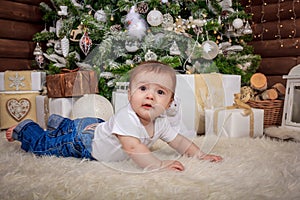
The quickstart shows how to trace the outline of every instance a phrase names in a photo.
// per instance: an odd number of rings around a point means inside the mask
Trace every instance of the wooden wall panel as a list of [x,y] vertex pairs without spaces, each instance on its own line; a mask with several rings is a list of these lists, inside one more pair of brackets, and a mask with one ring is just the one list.
[[252,25],[253,35],[258,37],[252,39],[255,40],[271,40],[278,39],[277,35],[278,35],[279,30],[282,38],[287,38],[296,37],[300,38],[300,18],[299,18],[295,20],[295,21],[290,19],[288,20],[282,20],[280,24],[283,26],[281,28],[277,25],[278,21],[274,22],[274,21],[267,22],[262,24],[260,23],[255,23]]
[[[263,20],[262,19],[267,21],[265,22],[272,21],[278,21],[278,15],[277,17],[279,4],[277,2],[275,3],[269,3],[265,6],[262,6],[263,1],[261,1],[260,5],[251,6],[251,8],[245,10],[250,13],[251,12],[253,13],[252,20],[255,22],[260,22]],[[290,19],[295,15],[289,10],[294,10],[296,14],[296,16],[300,16],[300,2],[296,2],[293,8],[293,1],[288,1],[284,0],[286,1],[280,3],[280,9],[283,10],[279,12],[280,18],[282,20]]]
[[35,47],[35,46],[34,42],[28,41],[9,40],[7,39],[0,39],[0,54],[2,58],[24,58],[24,59],[28,58],[33,59],[33,51]]
[[[245,6],[251,4],[253,6],[258,5],[262,5],[262,0],[240,0],[241,4]],[[271,4],[278,3],[278,0],[265,0],[266,3]],[[287,1],[294,1],[292,0],[284,0]]]
[[267,81],[268,87],[270,87],[276,83],[281,83],[285,85],[286,85],[286,79],[283,79],[282,76],[277,75],[277,76],[268,75],[267,77]]
[[295,57],[277,57],[273,58],[262,58],[261,65],[261,66],[258,71],[265,74],[274,75],[284,75],[289,73],[290,69],[296,65],[297,65],[297,58]]
[[[14,0],[14,2],[17,2],[30,5],[39,5],[41,1],[42,2],[50,3],[50,1],[51,0],[42,0],[44,1],[38,0]],[[48,5],[50,6],[51,4]]]
[[[296,56],[296,57],[300,55],[300,38],[296,38],[292,39],[272,40],[252,41],[248,43],[254,47],[254,51],[255,53],[260,55],[263,57],[281,57]],[[281,46],[281,41],[283,45],[283,47],[281,47]],[[298,49],[297,47],[298,44]]]
[[[300,63],[300,1],[286,0],[282,1],[274,0],[267,0],[263,1],[259,0],[239,0],[245,8],[245,11],[252,14],[252,27],[254,36],[257,36],[249,44],[253,46],[255,53],[261,55],[262,59],[259,69],[257,71],[265,74],[268,79],[268,85],[271,85],[277,82],[286,83],[286,80],[282,79],[282,76],[288,74],[291,68]],[[277,37],[278,33],[280,33],[280,37]],[[259,35],[264,37],[258,37]]]
[[[33,52],[35,45],[32,40],[35,33],[40,32],[44,28],[44,24],[42,21],[42,14],[39,5],[43,0],[22,0],[8,1],[0,0],[0,22],[1,26],[0,33],[0,71],[11,70],[17,70],[28,69],[32,68],[32,64],[34,60]],[[50,3],[50,0],[46,0],[46,2]]]
[[0,12],[0,18],[5,19],[7,19],[17,21],[32,22],[36,23],[40,23],[41,21],[41,12],[39,6],[31,5],[27,5],[27,4],[10,1],[1,1]]
[[31,69],[32,63],[33,61],[27,59],[5,58],[0,58],[0,71],[11,70],[16,70]]
[[1,38],[10,39],[20,40],[24,40],[28,41],[32,40],[34,34],[43,30],[43,25],[37,24],[32,24],[23,22],[7,20],[0,19],[1,28],[0,31]]

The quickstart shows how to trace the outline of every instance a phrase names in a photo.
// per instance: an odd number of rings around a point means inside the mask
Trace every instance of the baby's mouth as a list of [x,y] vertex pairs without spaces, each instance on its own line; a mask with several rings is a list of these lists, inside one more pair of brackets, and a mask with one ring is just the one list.
[[152,105],[150,104],[144,104],[141,106],[148,109],[152,108]]

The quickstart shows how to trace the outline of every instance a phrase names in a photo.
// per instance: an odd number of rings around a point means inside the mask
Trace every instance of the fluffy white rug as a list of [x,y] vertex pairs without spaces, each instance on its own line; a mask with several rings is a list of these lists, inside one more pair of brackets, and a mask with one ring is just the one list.
[[[0,145],[0,199],[20,199],[24,200],[29,199],[132,199],[260,199],[300,199],[300,143],[292,142],[283,142],[266,138],[260,138],[252,139],[248,138],[238,139],[221,138],[211,152],[224,156],[224,161],[220,163],[214,163],[183,157],[177,158],[185,165],[186,170],[182,172],[159,171],[143,173],[136,168],[133,163],[128,161],[119,163],[105,164],[95,161],[80,160],[73,158],[39,157],[23,152],[17,142],[9,143],[4,139],[4,132],[1,132]],[[159,144],[154,149],[159,156],[168,158],[177,156],[172,150]],[[203,136],[194,140],[198,145],[204,141]]]
[[271,127],[266,128],[264,131],[266,135],[284,140],[293,140],[299,142],[300,142],[300,129],[292,129],[284,127],[271,126]]

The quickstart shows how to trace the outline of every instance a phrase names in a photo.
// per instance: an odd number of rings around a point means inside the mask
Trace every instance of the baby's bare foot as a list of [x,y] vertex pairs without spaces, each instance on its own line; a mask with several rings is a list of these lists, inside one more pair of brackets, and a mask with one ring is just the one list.
[[12,138],[13,131],[16,126],[11,126],[13,127],[8,128],[6,132],[6,137],[9,142],[13,142],[14,140],[13,136]]

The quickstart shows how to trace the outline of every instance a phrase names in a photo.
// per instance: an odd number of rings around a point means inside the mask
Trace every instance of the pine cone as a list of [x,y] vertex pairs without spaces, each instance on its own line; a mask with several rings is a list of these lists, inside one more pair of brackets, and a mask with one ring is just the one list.
[[110,29],[111,32],[117,32],[121,31],[122,28],[121,25],[117,24],[110,27]]
[[144,2],[142,2],[138,4],[137,9],[138,13],[143,14],[147,13],[149,9],[148,6],[148,4]]

